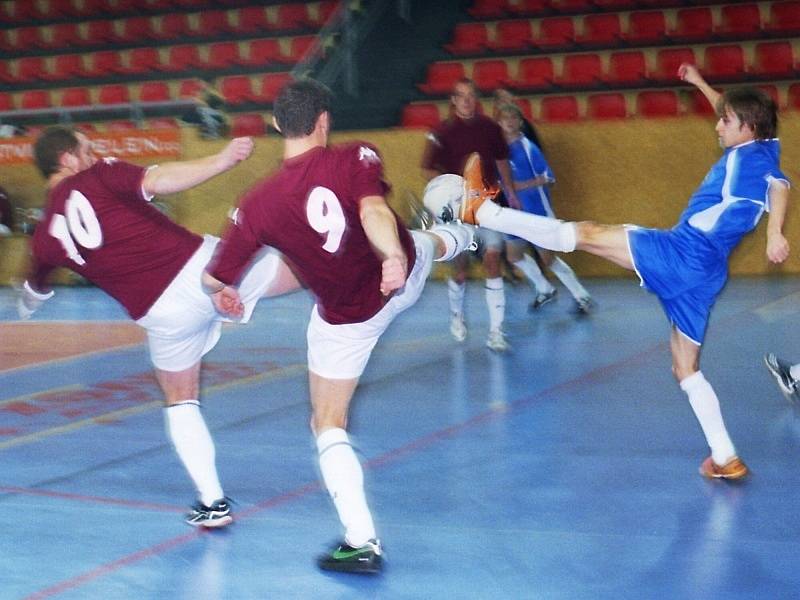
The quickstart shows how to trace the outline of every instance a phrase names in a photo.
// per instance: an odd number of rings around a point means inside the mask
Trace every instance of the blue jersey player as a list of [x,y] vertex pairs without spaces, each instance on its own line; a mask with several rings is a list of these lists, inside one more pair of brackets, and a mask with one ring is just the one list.
[[671,339],[672,371],[687,396],[711,449],[711,454],[700,466],[701,475],[713,478],[737,479],[747,475],[748,468],[738,456],[724,424],[717,396],[699,368],[700,352],[711,309],[726,280],[728,256],[744,235],[754,229],[765,211],[769,211],[766,254],[770,262],[781,263],[788,257],[789,245],[782,231],[788,200],[789,182],[779,168],[780,148],[776,138],[777,114],[775,103],[766,93],[752,88],[740,88],[720,94],[708,85],[694,66],[683,64],[678,71],[682,79],[696,86],[715,107],[719,118],[715,129],[724,152],[692,196],[677,225],[668,231],[620,225],[609,226],[590,222],[570,223],[504,208],[490,201],[491,193],[469,182],[476,181],[465,171],[465,194],[458,213],[463,221],[521,237],[538,246],[558,251],[584,250],[639,274],[643,286],[657,295],[672,326]]
[[[522,210],[536,215],[554,217],[550,199],[550,187],[556,180],[539,146],[522,132],[524,120],[519,108],[513,104],[502,104],[497,107],[497,119],[509,148],[509,162],[513,184]],[[509,235],[506,244],[506,250],[509,261],[523,273],[535,288],[537,293],[529,308],[534,310],[553,300],[556,295],[556,289],[543,274],[536,260],[530,255],[524,252],[525,240]],[[569,265],[550,251],[536,248],[536,252],[544,265],[564,284],[575,300],[577,312],[581,314],[589,313],[592,303],[590,295],[580,282]]]

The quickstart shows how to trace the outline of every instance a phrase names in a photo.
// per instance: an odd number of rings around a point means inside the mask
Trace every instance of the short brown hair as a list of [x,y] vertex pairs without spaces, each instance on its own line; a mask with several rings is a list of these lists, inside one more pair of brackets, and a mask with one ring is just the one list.
[[748,125],[754,132],[756,139],[771,139],[776,137],[778,122],[776,105],[773,99],[765,92],[757,88],[743,87],[726,91],[719,100],[717,108],[718,114],[722,115],[726,109],[730,109],[738,117],[742,124]]
[[61,126],[54,126],[46,129],[37,139],[34,145],[33,152],[35,164],[44,177],[48,178],[60,170],[60,158],[64,153],[73,152],[79,147],[79,141],[75,132],[72,128]]

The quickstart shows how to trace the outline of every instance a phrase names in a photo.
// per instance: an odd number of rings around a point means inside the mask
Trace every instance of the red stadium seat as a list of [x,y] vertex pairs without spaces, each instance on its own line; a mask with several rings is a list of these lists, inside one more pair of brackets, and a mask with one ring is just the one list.
[[279,72],[275,73],[267,73],[261,77],[260,86],[260,91],[254,98],[260,102],[272,103],[275,99],[283,87],[293,79],[290,73],[286,72]]
[[167,54],[167,59],[162,63],[161,70],[172,73],[177,73],[198,68],[202,65],[197,45],[177,45],[169,47]]
[[320,28],[324,26],[337,14],[340,7],[340,3],[339,0],[323,0],[317,3],[317,17],[314,21],[315,28]]
[[92,77],[108,77],[112,75],[124,73],[125,70],[121,62],[120,54],[114,50],[107,50],[91,53],[88,58],[89,65],[86,70],[87,76]]
[[65,107],[88,106],[93,104],[90,96],[89,88],[83,87],[77,88],[68,88],[62,91],[60,105]]
[[682,63],[696,64],[694,52],[691,48],[667,48],[658,51],[656,55],[656,67],[654,71],[648,74],[649,78],[661,82],[679,82],[678,69]]
[[715,114],[715,109],[698,89],[688,90],[687,106],[690,113],[698,115],[710,116]]
[[240,63],[240,55],[238,42],[229,41],[212,43],[208,47],[208,58],[206,63],[206,67],[212,69],[227,69]]
[[459,55],[470,54],[478,54],[486,51],[489,45],[488,31],[487,26],[483,23],[458,23],[454,29],[451,43],[445,44],[445,49],[450,53]]
[[155,38],[161,40],[180,40],[193,33],[186,13],[170,13],[161,16],[161,18],[156,20],[156,25],[153,32]]
[[11,111],[15,109],[15,107],[12,94],[5,92],[0,92],[0,111]]
[[256,39],[249,42],[247,57],[241,60],[241,64],[249,66],[267,66],[283,62],[282,51],[278,40],[273,38],[265,38],[261,39]]
[[603,75],[601,58],[598,54],[569,54],[564,57],[562,75],[556,78],[556,84],[566,87],[593,87],[600,83]]
[[158,36],[152,23],[150,17],[144,16],[138,17],[129,17],[118,21],[117,29],[118,33],[118,41],[129,44],[134,43],[138,43],[157,38]]
[[640,51],[630,51],[626,52],[615,52],[610,54],[609,59],[608,72],[603,80],[612,86],[628,85],[632,86],[641,85],[647,80],[647,74],[646,59],[644,53]]
[[42,81],[46,79],[45,74],[49,72],[46,66],[44,58],[39,56],[26,56],[18,59],[16,65],[16,80],[20,82],[25,82]]
[[74,78],[79,78],[87,76],[83,61],[83,55],[77,54],[65,54],[55,56],[53,60],[53,79],[64,80]]
[[9,68],[10,62],[4,60],[0,62],[0,82],[9,83],[15,81],[15,77]]
[[439,109],[435,103],[414,103],[405,105],[402,110],[401,121],[402,126],[408,128],[424,128],[429,129],[435,127],[440,122]]
[[547,96],[541,100],[541,118],[546,121],[569,121],[579,119],[579,110],[577,98],[573,96]]
[[230,133],[232,137],[256,136],[262,136],[266,134],[266,125],[263,116],[254,112],[253,114],[238,114],[233,116]]
[[249,76],[245,75],[233,75],[222,78],[220,82],[220,92],[227,103],[231,105],[236,105],[254,101],[254,96],[252,84]]
[[800,110],[800,83],[796,83],[788,87],[787,93],[787,105],[788,107],[796,110]]
[[128,65],[125,69],[125,73],[130,74],[143,74],[157,72],[161,67],[161,61],[159,52],[157,48],[148,46],[134,48],[128,52]]
[[113,21],[104,19],[87,21],[85,28],[85,37],[83,38],[86,45],[99,46],[118,43],[120,40]]
[[759,5],[755,3],[749,4],[734,4],[724,5],[720,7],[720,23],[714,33],[721,36],[730,36],[738,38],[745,37],[750,37],[758,35],[762,29],[761,17]]
[[273,24],[273,28],[279,30],[284,30],[307,29],[313,27],[313,23],[309,17],[306,4],[301,2],[295,2],[291,3],[278,5],[275,22]]
[[234,31],[228,20],[228,12],[224,10],[204,10],[197,15],[197,27],[193,34],[200,36],[214,38]]
[[627,117],[627,109],[625,96],[621,93],[615,92],[610,93],[600,93],[590,95],[587,100],[587,117],[594,119],[608,119],[623,118]]
[[109,85],[100,86],[98,90],[98,102],[105,105],[122,104],[130,102],[130,97],[128,87],[123,84],[107,84]]
[[777,41],[775,42],[763,42],[755,45],[752,72],[758,75],[774,78],[793,77],[796,71],[795,62],[792,43],[788,41]]
[[582,45],[591,46],[613,46],[618,44],[621,38],[621,31],[619,15],[616,13],[600,13],[587,15],[583,19],[583,33],[576,38],[577,42]]
[[271,26],[269,22],[265,8],[260,5],[256,6],[247,6],[239,9],[238,14],[239,21],[236,30],[239,33],[262,33],[269,30]]
[[495,39],[490,45],[493,50],[502,52],[517,51],[524,51],[533,46],[531,22],[527,19],[515,19],[497,22],[495,30]]
[[85,45],[86,41],[83,37],[80,29],[77,23],[66,22],[68,23],[58,23],[51,26],[51,48],[71,48],[77,46]]
[[477,60],[473,65],[473,79],[476,86],[480,91],[489,92],[499,87],[505,87],[510,79],[508,69],[508,64],[502,59]]
[[549,12],[550,8],[550,0],[518,0],[515,2],[508,1],[508,12],[517,16],[527,16],[532,17]]
[[197,79],[186,79],[181,81],[180,80],[178,96],[182,99],[194,98],[205,89],[205,84],[201,81]]
[[470,8],[467,9],[470,15],[477,19],[483,19],[500,18],[508,14],[509,4],[508,0],[475,0]]
[[45,48],[50,45],[43,35],[43,28],[36,26],[19,27],[15,30],[16,36],[16,47],[25,51],[32,49]]
[[169,101],[171,98],[169,87],[167,83],[163,81],[147,81],[142,83],[139,89],[138,98],[139,102],[160,102]]
[[795,35],[800,34],[800,1],[796,0],[783,2],[775,1],[770,4],[769,15],[765,30],[773,34],[786,35]]
[[517,80],[510,83],[510,87],[518,90],[527,91],[532,91],[537,89],[546,88],[552,85],[554,78],[554,70],[552,60],[548,57],[542,56],[540,57],[529,57],[521,59],[519,63]]
[[317,40],[317,36],[311,35],[306,36],[297,36],[290,39],[288,53],[284,55],[284,60],[290,64],[296,64],[308,57],[313,50]]
[[551,49],[561,47],[568,47],[574,45],[575,33],[573,19],[570,17],[553,17],[542,19],[539,24],[539,35],[534,37],[534,45],[543,49]]
[[26,90],[20,93],[19,102],[20,108],[30,110],[37,109],[50,108],[51,106],[50,92],[47,90]]
[[780,93],[776,85],[769,84],[763,84],[756,86],[759,90],[760,89],[766,93],[772,98],[778,108],[782,106],[780,97]]
[[420,90],[427,94],[434,95],[449,94],[458,80],[466,77],[464,66],[461,62],[437,62],[428,65],[427,76],[426,81],[418,86]]
[[638,115],[646,117],[656,117],[677,116],[679,113],[679,105],[676,93],[670,90],[640,91],[636,99],[636,110]]
[[706,47],[704,54],[704,72],[707,78],[712,79],[723,79],[728,80],[741,78],[745,71],[744,55],[742,47],[736,44],[712,46]]
[[658,45],[663,43],[666,39],[666,25],[665,12],[660,11],[638,11],[629,13],[629,23],[627,32],[622,36],[624,40],[630,44],[649,44]]
[[712,39],[713,26],[712,13],[710,7],[694,7],[681,9],[677,11],[675,28],[667,33],[672,39],[681,41],[697,42]]

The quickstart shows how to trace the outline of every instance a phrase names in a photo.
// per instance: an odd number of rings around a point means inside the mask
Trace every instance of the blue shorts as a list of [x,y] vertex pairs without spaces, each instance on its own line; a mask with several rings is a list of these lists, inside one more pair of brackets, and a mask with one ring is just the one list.
[[658,297],[669,320],[682,334],[698,345],[702,344],[712,308],[727,279],[727,256],[703,241],[699,234],[693,235],[684,231],[652,229],[629,227],[627,231],[630,251],[634,266],[643,286]]

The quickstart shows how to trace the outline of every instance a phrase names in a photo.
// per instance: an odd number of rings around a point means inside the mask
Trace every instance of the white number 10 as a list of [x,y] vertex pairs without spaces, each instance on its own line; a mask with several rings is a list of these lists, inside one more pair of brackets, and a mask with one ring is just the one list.
[[75,242],[83,248],[92,250],[101,247],[103,240],[102,233],[98,219],[88,199],[79,191],[73,189],[65,204],[65,215],[57,214],[53,215],[48,232],[59,241],[70,259],[79,265],[84,265],[85,261],[79,252]]
[[346,223],[343,211],[339,201],[334,192],[327,188],[321,187],[315,187],[309,195],[306,208],[307,218],[310,225],[316,232],[328,235],[322,248],[330,253],[335,253],[338,249],[346,227]]

